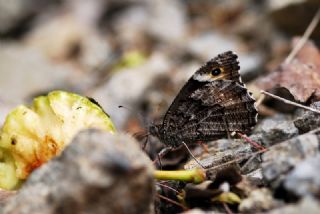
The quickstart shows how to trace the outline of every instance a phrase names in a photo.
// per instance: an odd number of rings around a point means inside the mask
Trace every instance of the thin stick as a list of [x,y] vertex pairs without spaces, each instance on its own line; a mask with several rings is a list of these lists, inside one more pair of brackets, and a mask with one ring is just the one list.
[[273,98],[281,101],[287,104],[295,106],[301,108],[314,112],[320,114],[320,111],[316,109],[306,106],[299,104],[278,96],[270,93],[263,90],[261,90],[261,93],[269,96]]
[[248,159],[246,163],[241,167],[241,171],[242,171],[256,158],[258,154],[256,154],[254,155]]
[[165,184],[158,182],[155,184],[165,188],[169,189],[177,194],[180,194],[180,192],[173,188]]
[[[224,166],[227,166],[233,163],[241,161],[245,159],[253,157],[263,153],[269,150],[273,150],[271,146],[269,149],[268,147],[268,150],[262,150],[252,153],[243,155],[243,156],[229,161],[218,165],[210,168],[208,169],[212,170],[217,169]],[[315,133],[320,132],[320,128],[316,128],[318,129],[315,129],[307,133],[313,134],[317,134]],[[278,145],[282,143],[286,142],[287,141],[283,141],[277,144]]]
[[169,198],[164,196],[157,193],[156,195],[158,195],[156,196],[164,200],[177,206],[182,208],[184,211],[189,210],[188,208],[181,204]]
[[289,64],[296,55],[301,49],[304,45],[314,30],[318,23],[320,18],[320,7],[310,23],[303,35],[302,37],[295,46],[288,56],[285,60],[284,62],[285,64]]
[[258,99],[256,102],[256,107],[260,106],[264,100],[265,99],[265,95],[263,93]]
[[204,169],[206,168],[201,164],[199,160],[197,160],[197,159],[193,154],[186,144],[187,143],[183,142],[182,143],[185,147],[191,156],[196,162],[196,163]]
[[229,161],[218,165],[210,168],[208,169],[212,170],[217,169],[224,166],[227,166],[233,163],[239,162],[243,160],[251,157],[255,155],[261,154],[267,151],[268,150],[262,150],[252,153],[244,155],[243,156]]

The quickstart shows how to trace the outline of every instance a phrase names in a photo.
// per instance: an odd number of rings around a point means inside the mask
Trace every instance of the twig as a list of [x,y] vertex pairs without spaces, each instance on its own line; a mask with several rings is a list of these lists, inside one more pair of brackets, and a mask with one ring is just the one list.
[[270,93],[263,90],[261,90],[261,93],[269,96],[273,98],[281,101],[287,104],[295,106],[301,108],[314,112],[320,114],[320,111],[316,109],[306,106],[299,104],[278,96]]
[[303,35],[302,37],[295,46],[288,56],[285,60],[284,62],[285,64],[289,64],[296,55],[304,45],[314,30],[318,23],[320,18],[320,7],[310,23]]
[[164,196],[157,193],[158,194],[156,194],[158,198],[159,196],[159,198],[164,200],[177,206],[182,208],[184,211],[189,210],[189,208],[173,200],[169,198]]
[[184,141],[183,143],[182,141],[183,146],[184,145],[188,152],[191,156],[202,169],[206,169],[205,168],[201,163],[193,154],[189,148]]
[[255,158],[259,155],[257,154],[254,155],[248,159],[246,163],[241,167],[241,171],[243,171]]
[[258,99],[256,102],[256,107],[260,106],[264,100],[265,99],[265,95],[263,93]]
[[208,168],[207,170],[213,170],[218,169],[222,167],[227,166],[233,163],[239,162],[245,159],[247,159],[255,155],[261,154],[267,151],[268,150],[261,150],[253,153],[247,154],[246,154],[241,157],[234,159],[218,165],[213,167]]
[[[240,157],[229,161],[218,165],[210,168],[207,170],[214,170],[224,166],[227,166],[233,163],[242,161],[242,160],[250,158],[266,152],[272,150],[272,149],[275,145],[266,150],[262,150],[248,154],[246,154]],[[307,133],[314,134],[320,131],[320,127],[309,132]],[[288,141],[283,141],[277,144],[276,145],[283,143]]]
[[177,194],[177,195],[180,194],[179,191],[178,191],[175,189],[167,185],[160,182],[158,182],[155,184],[165,188],[169,189]]

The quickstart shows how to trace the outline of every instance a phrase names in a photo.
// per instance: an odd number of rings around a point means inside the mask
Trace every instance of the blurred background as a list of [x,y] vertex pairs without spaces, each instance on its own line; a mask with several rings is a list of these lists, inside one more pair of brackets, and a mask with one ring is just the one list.
[[[152,121],[163,113],[177,93],[179,89],[198,67],[221,52],[231,50],[239,54],[242,79],[248,83],[272,71],[281,63],[291,50],[292,38],[303,34],[320,5],[320,0],[271,0],[267,1],[251,0],[98,0],[0,0],[0,122],[2,123],[8,111],[20,103],[30,103],[33,97],[57,89],[71,91],[95,98],[111,116],[118,129],[124,129],[135,132],[143,128],[139,123],[144,120]],[[316,44],[320,44],[320,25],[310,37]],[[130,109],[118,109],[119,104]]]

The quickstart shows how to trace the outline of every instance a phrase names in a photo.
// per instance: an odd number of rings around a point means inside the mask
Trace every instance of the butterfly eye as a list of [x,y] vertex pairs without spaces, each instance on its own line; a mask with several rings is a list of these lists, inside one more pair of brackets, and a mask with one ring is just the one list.
[[221,69],[220,68],[216,68],[212,70],[211,69],[211,74],[214,76],[216,76],[220,74],[221,74]]

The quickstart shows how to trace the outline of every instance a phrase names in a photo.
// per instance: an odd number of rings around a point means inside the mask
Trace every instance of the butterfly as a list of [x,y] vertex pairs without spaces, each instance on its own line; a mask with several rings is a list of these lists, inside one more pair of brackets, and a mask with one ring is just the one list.
[[228,133],[235,132],[248,133],[257,122],[257,111],[255,107],[255,100],[242,82],[239,72],[240,67],[238,57],[234,52],[229,51],[220,54],[206,63],[193,74],[193,75],[182,88],[165,114],[161,123],[150,126],[149,133],[157,138],[168,147],[175,148],[185,144],[192,144],[198,141],[210,141],[219,139],[228,135]]

